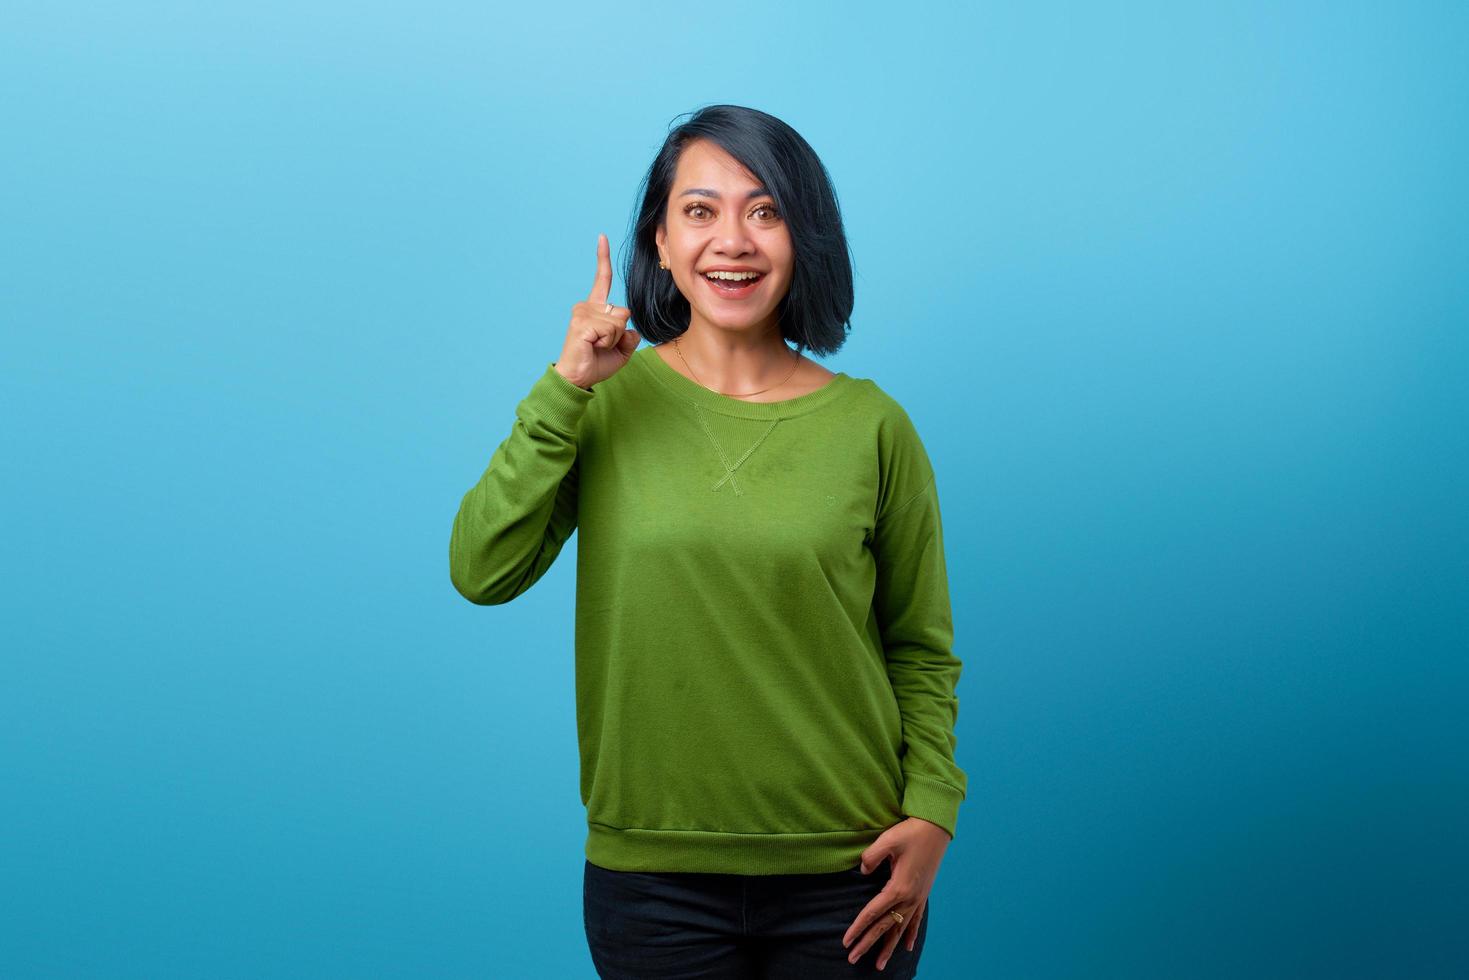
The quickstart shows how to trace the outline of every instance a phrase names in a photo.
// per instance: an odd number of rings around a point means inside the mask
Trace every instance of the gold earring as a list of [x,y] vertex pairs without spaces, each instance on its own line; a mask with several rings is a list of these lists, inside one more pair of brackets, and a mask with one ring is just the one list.
[[665,269],[669,268],[660,257],[659,266],[661,269]]

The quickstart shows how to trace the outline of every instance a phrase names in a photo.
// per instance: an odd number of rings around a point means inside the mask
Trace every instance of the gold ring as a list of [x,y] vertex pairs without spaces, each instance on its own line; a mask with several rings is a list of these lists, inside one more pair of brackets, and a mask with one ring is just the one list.
[[609,303],[604,310],[604,314],[610,314],[613,310],[613,305]]
[[897,921],[900,925],[904,922],[904,918],[902,914],[895,909],[891,909],[888,913],[889,914],[897,917]]

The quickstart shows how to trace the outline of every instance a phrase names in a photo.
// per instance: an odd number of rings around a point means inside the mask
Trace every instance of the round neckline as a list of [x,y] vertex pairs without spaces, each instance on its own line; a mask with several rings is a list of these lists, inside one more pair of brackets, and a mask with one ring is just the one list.
[[634,352],[633,360],[642,364],[657,381],[679,398],[720,414],[750,419],[787,418],[809,412],[828,402],[848,388],[853,379],[844,372],[838,372],[820,388],[792,398],[766,402],[750,402],[714,391],[689,378],[671,366],[649,345]]

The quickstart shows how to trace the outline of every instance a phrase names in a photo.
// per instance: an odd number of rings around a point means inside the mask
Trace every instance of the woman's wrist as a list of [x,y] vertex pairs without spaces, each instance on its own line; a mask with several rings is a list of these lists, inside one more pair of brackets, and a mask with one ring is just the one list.
[[570,383],[587,391],[591,390],[590,384],[583,384],[575,378],[568,376],[561,368],[558,361],[553,367],[555,371]]

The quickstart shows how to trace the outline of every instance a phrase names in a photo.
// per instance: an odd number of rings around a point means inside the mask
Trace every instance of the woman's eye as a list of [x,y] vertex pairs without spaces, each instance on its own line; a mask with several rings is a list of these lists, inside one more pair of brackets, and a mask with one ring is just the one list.
[[[690,204],[682,210],[687,216],[696,218],[705,216],[698,212],[708,212],[709,209],[702,204]],[[766,212],[770,213],[770,219],[776,219],[776,217],[780,217],[780,213],[769,204],[762,204],[750,214],[756,216],[760,212]]]

